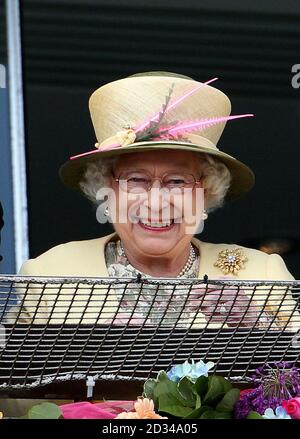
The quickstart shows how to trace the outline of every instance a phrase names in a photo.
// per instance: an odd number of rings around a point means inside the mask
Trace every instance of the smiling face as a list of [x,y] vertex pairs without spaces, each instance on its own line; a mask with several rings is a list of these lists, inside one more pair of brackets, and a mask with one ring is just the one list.
[[[141,255],[156,256],[176,253],[187,246],[196,230],[201,219],[204,206],[204,192],[202,188],[201,173],[197,154],[192,152],[163,150],[127,154],[120,157],[113,169],[113,176],[111,180],[111,185],[116,197],[116,206],[112,216],[117,219],[114,223],[114,228],[126,246]],[[153,178],[151,190],[136,190],[136,185],[147,185]],[[121,177],[128,182],[130,192],[126,191],[124,183],[114,180]],[[183,177],[188,184],[183,194],[179,187],[181,183]],[[120,222],[117,218],[127,218],[126,222]],[[164,191],[161,187],[162,181],[167,187]],[[168,190],[172,187],[173,193]]]

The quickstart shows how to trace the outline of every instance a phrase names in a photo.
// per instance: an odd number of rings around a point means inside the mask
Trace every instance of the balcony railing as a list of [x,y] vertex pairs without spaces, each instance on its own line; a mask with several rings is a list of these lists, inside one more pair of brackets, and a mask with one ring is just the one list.
[[0,394],[17,395],[40,390],[47,385],[60,385],[60,390],[54,392],[62,395],[71,394],[78,382],[84,382],[90,375],[106,389],[106,397],[124,396],[124,386],[129,389],[134,383],[140,385],[149,377],[155,377],[158,371],[191,359],[215,362],[214,371],[239,383],[247,383],[256,368],[267,362],[287,360],[300,368],[300,315],[299,311],[300,281],[247,281],[199,279],[87,278],[30,277],[1,276],[0,281],[0,321],[2,331],[0,337]]

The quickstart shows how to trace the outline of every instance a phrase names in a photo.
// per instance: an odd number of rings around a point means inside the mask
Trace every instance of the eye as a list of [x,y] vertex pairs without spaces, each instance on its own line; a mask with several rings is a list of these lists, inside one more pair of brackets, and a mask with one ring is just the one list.
[[147,183],[149,180],[147,178],[143,177],[130,177],[129,179],[128,177],[128,182],[131,183]]
[[185,182],[183,179],[176,178],[178,179],[173,179],[169,180],[169,183],[177,184],[181,184]]
[[185,182],[184,178],[180,177],[171,177],[167,179],[166,182],[167,185],[172,185],[177,186],[184,185],[185,183]]

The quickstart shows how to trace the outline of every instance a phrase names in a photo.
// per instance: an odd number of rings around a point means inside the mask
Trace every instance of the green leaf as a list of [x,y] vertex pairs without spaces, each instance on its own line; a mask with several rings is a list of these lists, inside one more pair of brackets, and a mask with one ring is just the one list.
[[171,381],[168,376],[166,372],[164,370],[160,370],[162,371],[159,371],[156,379],[158,382],[166,380],[167,381]]
[[153,390],[153,395],[156,402],[157,400],[158,406],[160,403],[160,398],[164,395],[171,395],[175,397],[182,405],[185,405],[186,401],[185,400],[180,393],[177,386],[177,383],[168,379],[168,377],[166,381],[163,377],[156,385]]
[[240,392],[239,389],[233,388],[234,389],[229,390],[218,404],[217,403],[216,410],[217,410],[221,412],[232,412],[234,407],[236,403],[239,399]]
[[233,387],[230,381],[221,376],[218,376],[219,379],[222,384],[224,392],[225,393],[226,393],[233,388]]
[[144,397],[146,397],[150,399],[153,399],[154,397],[154,389],[157,384],[157,382],[155,379],[149,378],[151,379],[146,380],[143,387],[143,391]]
[[209,410],[204,411],[200,417],[200,419],[215,419],[215,411],[211,409],[207,409]]
[[232,419],[232,413],[230,412],[224,412],[216,410],[215,413],[214,419]]
[[178,390],[185,401],[185,405],[194,408],[196,403],[196,398],[197,394],[194,387],[194,383],[188,378],[186,377],[182,377],[184,378],[181,378],[177,386]]
[[260,414],[254,411],[250,411],[247,417],[245,418],[248,419],[264,419]]
[[208,377],[202,376],[195,381],[194,387],[198,395],[203,398],[206,393],[207,393],[208,389],[208,381],[209,383]]
[[220,401],[223,397],[225,393],[224,389],[224,385],[223,381],[221,377],[215,376],[211,376],[213,377],[209,377],[208,390],[203,400],[206,405],[213,406]]
[[204,411],[200,417],[200,419],[230,419],[232,418],[232,414],[227,412],[223,412],[215,410],[213,410],[210,408],[208,408],[208,409]]
[[164,394],[160,396],[159,401],[159,412],[164,412],[180,418],[183,418],[191,414],[194,410],[189,407],[186,407],[181,404],[180,401],[175,398],[174,395],[166,394]]
[[200,409],[200,414],[201,416],[204,412],[209,410],[210,412],[212,409],[211,407],[202,405]]
[[195,407],[196,409],[201,408],[201,398],[197,393],[196,396],[196,402]]
[[149,378],[144,384],[143,389],[144,396],[149,398],[153,400],[155,407],[158,407],[158,399],[161,393],[165,391],[169,391],[177,393],[177,384],[171,380],[169,378],[167,374],[164,370],[158,372],[156,379]]
[[201,398],[197,393],[196,395],[196,403],[195,408],[189,415],[184,418],[187,419],[199,419],[201,414],[205,411],[201,405]]
[[199,419],[201,414],[202,414],[201,408],[201,407],[194,410],[188,415],[183,418],[185,419]]
[[28,419],[57,419],[61,417],[62,413],[60,409],[56,404],[46,402],[34,406],[29,410],[27,415]]

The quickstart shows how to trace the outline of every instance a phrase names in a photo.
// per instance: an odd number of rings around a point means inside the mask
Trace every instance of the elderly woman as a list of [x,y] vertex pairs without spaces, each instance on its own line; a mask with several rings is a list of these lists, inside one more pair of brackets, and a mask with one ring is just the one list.
[[[251,115],[230,116],[231,106],[227,96],[207,83],[199,83],[187,77],[166,72],[152,72],[131,76],[102,86],[93,93],[89,101],[91,115],[97,139],[96,149],[71,158],[59,171],[65,185],[80,191],[99,206],[97,210],[97,221],[112,220],[115,232],[104,237],[61,244],[22,265],[19,275],[41,276],[117,277],[122,278],[141,277],[200,278],[218,279],[224,277],[237,280],[294,280],[278,254],[269,255],[257,250],[231,244],[215,244],[197,240],[193,235],[201,232],[209,214],[223,205],[224,201],[235,199],[250,190],[254,183],[253,173],[246,165],[218,149],[217,144],[227,120]],[[71,322],[127,323],[129,311],[136,310],[129,323],[156,323],[166,316],[166,306],[172,289],[164,288],[165,295],[153,302],[153,284],[140,293],[131,283],[124,296],[120,285],[106,292],[111,299],[110,304],[104,306],[97,296],[84,298],[75,290],[66,292],[32,288],[18,309],[12,309],[9,314],[10,319],[18,312],[19,321],[38,321]],[[176,320],[179,307],[185,323],[193,323],[203,327],[207,324],[231,326],[239,323],[244,326],[250,326],[257,322],[263,326],[274,320],[276,328],[289,320],[292,329],[297,329],[300,324],[295,302],[287,289],[273,290],[273,303],[268,296],[269,291],[258,289],[251,295],[239,288],[208,288],[200,281],[192,291],[182,288],[173,294],[168,306],[169,323]],[[72,307],[77,302],[76,313]]]

